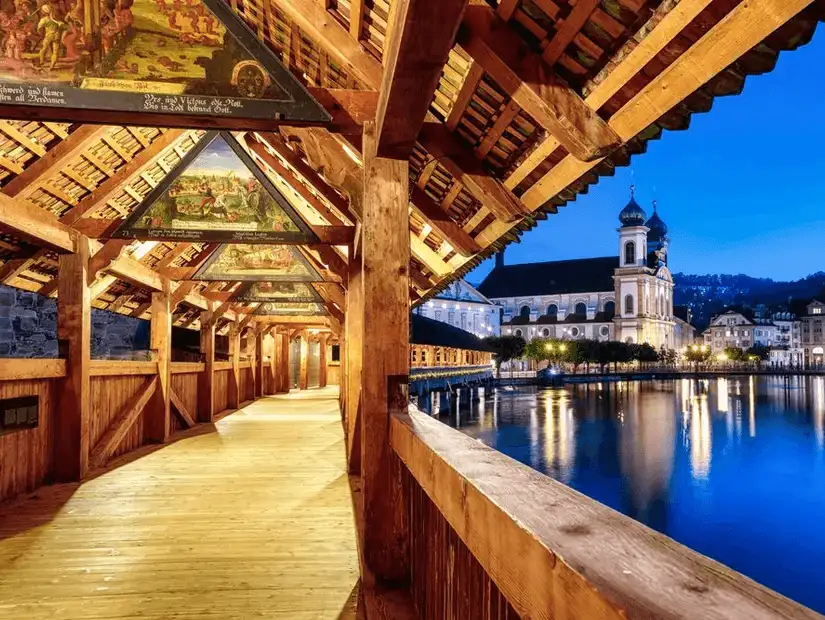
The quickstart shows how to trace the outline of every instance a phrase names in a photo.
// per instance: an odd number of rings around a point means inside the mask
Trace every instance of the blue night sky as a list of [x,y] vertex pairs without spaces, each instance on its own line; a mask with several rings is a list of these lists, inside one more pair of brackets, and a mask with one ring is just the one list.
[[[669,265],[675,273],[737,273],[790,281],[825,269],[825,210],[823,206],[825,125],[821,113],[825,92],[823,81],[810,78],[820,74],[825,52],[825,35],[821,27],[811,43],[794,52],[782,53],[774,71],[762,76],[748,76],[742,95],[716,99],[710,113],[693,115],[688,131],[665,131],[661,140],[648,142],[648,153],[633,157],[631,167],[618,169],[614,177],[603,177],[598,184],[522,237],[521,244],[509,244],[506,253],[507,264],[611,255],[617,251],[617,213],[628,201],[630,183],[635,183],[637,200],[650,215],[652,199],[657,199],[660,216],[668,223],[670,240]],[[494,265],[490,258],[468,275],[469,282],[479,283]]]

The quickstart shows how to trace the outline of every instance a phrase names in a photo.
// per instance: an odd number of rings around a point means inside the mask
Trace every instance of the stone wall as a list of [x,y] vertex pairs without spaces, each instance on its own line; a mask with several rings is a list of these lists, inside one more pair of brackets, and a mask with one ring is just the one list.
[[[34,293],[0,285],[0,357],[35,358],[54,358],[58,356],[57,337],[57,315],[56,300]],[[91,354],[94,359],[148,359],[149,337],[149,322],[102,310],[92,309]]]

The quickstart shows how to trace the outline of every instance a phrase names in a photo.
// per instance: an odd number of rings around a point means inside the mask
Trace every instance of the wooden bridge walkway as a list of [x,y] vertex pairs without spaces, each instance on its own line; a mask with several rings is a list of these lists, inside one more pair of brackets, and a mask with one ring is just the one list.
[[358,578],[356,541],[336,387],[262,399],[198,432],[134,460],[81,484],[41,488],[36,495],[0,509],[0,615],[4,620],[29,619],[70,620],[130,618],[212,618],[224,620],[259,618],[334,620],[354,618],[352,599]]

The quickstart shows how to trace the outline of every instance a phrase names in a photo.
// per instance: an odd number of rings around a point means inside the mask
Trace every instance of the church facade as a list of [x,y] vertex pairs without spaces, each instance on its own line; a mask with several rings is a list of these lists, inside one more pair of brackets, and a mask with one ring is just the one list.
[[478,288],[479,292],[500,307],[502,315],[502,334],[520,335],[528,341],[535,337],[569,339],[617,340],[635,343],[648,343],[656,348],[679,349],[692,343],[693,328],[673,313],[673,280],[667,264],[668,230],[654,203],[654,211],[650,219],[638,204],[631,189],[631,199],[619,215],[617,256],[511,265],[505,265],[503,253],[497,254],[495,267]]

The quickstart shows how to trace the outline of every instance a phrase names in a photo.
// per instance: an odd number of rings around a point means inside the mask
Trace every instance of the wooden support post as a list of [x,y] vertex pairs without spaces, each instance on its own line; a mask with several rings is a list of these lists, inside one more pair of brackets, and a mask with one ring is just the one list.
[[291,389],[290,372],[290,339],[288,330],[285,329],[283,333],[279,334],[279,350],[280,348],[279,365],[277,371],[279,386],[279,392],[289,393]]
[[300,340],[300,366],[299,389],[304,390],[308,389],[308,373],[309,341],[307,333],[304,333],[299,336]]
[[76,254],[64,254],[59,256],[57,318],[58,344],[60,357],[66,360],[66,375],[58,384],[58,406],[55,424],[54,474],[56,481],[74,481],[82,479],[88,471],[90,446],[90,356],[91,334],[91,301],[88,283],[88,269],[90,257],[89,241],[84,237],[77,237]]
[[319,387],[322,388],[326,387],[327,383],[327,335],[325,334],[319,338]]
[[408,184],[409,180],[408,161],[378,157],[374,123],[366,123],[364,129],[364,190],[362,227],[363,281],[363,333],[370,336],[362,340],[361,406],[361,465],[364,539],[362,544],[366,585],[405,587],[409,579],[409,533],[398,463],[394,458],[389,439],[390,418],[395,413],[405,413],[408,407],[409,355],[409,265],[410,257]]
[[198,391],[198,418],[200,422],[212,422],[214,414],[214,374],[215,352],[215,325],[212,319],[212,312],[208,310],[202,312],[200,317],[201,327],[200,337],[201,343],[200,348],[204,363],[204,370],[199,374]]
[[259,327],[254,334],[255,368],[255,379],[254,398],[261,398],[264,394],[264,355],[263,332]]
[[279,339],[278,328],[276,327],[272,329],[270,334],[271,342],[271,351],[269,368],[270,384],[270,394],[277,394],[280,390],[280,386],[278,382],[278,366],[280,358]]
[[170,406],[171,378],[171,342],[172,322],[171,293],[169,280],[165,280],[163,292],[152,293],[151,325],[150,346],[155,355],[158,366],[158,381],[157,386],[146,410],[144,425],[144,433],[146,441],[159,442],[166,442],[171,432]]
[[345,372],[346,382],[345,414],[348,455],[348,470],[350,474],[361,474],[361,452],[360,437],[361,427],[359,416],[361,409],[361,370],[363,350],[363,287],[361,246],[358,253],[353,252],[349,265],[349,273],[347,293],[347,312],[345,318],[345,343],[347,347]]
[[233,324],[230,329],[229,336],[229,347],[232,366],[229,384],[229,407],[232,409],[238,409],[242,400],[242,396],[240,392],[240,333],[238,329],[237,324]]

